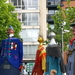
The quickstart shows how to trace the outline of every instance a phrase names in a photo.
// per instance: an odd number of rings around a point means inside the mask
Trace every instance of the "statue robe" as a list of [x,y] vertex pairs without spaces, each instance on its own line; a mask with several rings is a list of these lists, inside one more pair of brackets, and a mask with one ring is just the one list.
[[70,42],[69,46],[69,50],[67,51],[69,51],[68,58],[68,62],[66,66],[67,75],[75,75],[75,38],[73,38]]
[[46,68],[46,52],[43,46],[44,45],[40,45],[39,44],[38,49],[36,53],[36,57],[34,67],[32,71],[32,75],[43,75],[44,71]]
[[9,37],[9,38],[2,40],[0,50],[0,75],[20,75],[20,72],[19,67],[22,66],[23,50],[23,43],[21,38],[19,38]]
[[50,74],[50,72],[53,68],[54,69],[57,71],[56,75],[62,75],[62,73],[65,73],[65,67],[62,56],[61,51],[60,52],[59,46],[55,45],[49,45],[46,49],[46,70],[45,75]]

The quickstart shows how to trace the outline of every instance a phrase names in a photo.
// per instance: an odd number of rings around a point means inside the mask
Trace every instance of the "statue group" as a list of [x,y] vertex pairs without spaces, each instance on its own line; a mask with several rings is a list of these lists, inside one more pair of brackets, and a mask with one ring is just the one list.
[[[75,27],[75,23],[74,23],[70,25],[72,28],[72,33],[74,36],[70,41],[69,44],[69,50],[66,51],[66,56],[68,57],[66,61],[67,61],[67,64],[64,63],[64,59],[62,55],[61,51],[59,47],[56,43],[54,37],[55,35],[52,31],[50,34],[51,36],[50,37],[52,38],[49,44],[46,48],[46,51],[45,53],[44,49],[45,50],[44,48],[40,48],[39,46],[41,45],[38,46],[40,49],[41,50],[38,49],[36,54],[36,58],[35,61],[36,59],[35,63],[32,73],[32,75],[44,75],[42,74],[47,75],[75,75]],[[47,59],[46,60],[45,62],[44,60],[44,64],[43,66],[42,63],[43,61],[41,57],[41,61],[42,62],[37,61],[39,60],[40,54],[43,54],[41,51],[44,51],[45,56],[44,57],[45,59],[43,60]],[[42,67],[44,66],[44,70]],[[40,52],[38,53],[39,50]],[[38,62],[39,62],[39,66],[38,63]]]
[[[75,75],[75,70],[74,72],[75,68],[75,24],[74,23],[70,25],[72,28],[72,33],[74,36],[70,41],[69,44],[69,50],[67,50],[66,54],[68,57],[66,66],[64,63],[61,51],[59,47],[56,43],[54,37],[55,37],[55,33],[51,32],[50,34],[51,40],[49,44],[46,48],[45,50],[43,43],[44,41],[43,36],[39,36],[38,39],[39,44],[36,53],[35,63],[32,71],[32,75]],[[14,35],[14,30],[12,26],[8,26],[10,27],[7,30],[7,32],[8,38],[5,39],[1,41],[0,50],[0,75],[20,75],[20,71],[22,70],[22,66],[23,54],[23,40],[20,38],[15,38]]]

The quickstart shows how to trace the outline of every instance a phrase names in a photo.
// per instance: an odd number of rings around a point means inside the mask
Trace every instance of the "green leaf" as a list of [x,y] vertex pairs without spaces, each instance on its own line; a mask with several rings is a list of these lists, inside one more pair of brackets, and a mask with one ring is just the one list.
[[6,34],[7,30],[7,29],[9,26],[10,25],[14,28],[15,34],[14,32],[15,37],[20,37],[19,32],[20,34],[21,28],[21,23],[17,18],[17,13],[13,13],[13,12],[15,9],[15,7],[10,3],[6,3],[7,0],[0,0],[0,43],[1,41],[2,40],[8,37],[7,32]]

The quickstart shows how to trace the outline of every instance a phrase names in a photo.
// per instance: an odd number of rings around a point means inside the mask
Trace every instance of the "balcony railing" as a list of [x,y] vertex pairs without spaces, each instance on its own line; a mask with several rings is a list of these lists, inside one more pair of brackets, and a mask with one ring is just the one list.
[[56,5],[61,4],[61,0],[47,0],[47,4],[50,5]]
[[46,5],[48,8],[48,10],[57,10],[57,6],[59,6],[57,5],[64,6],[61,4],[62,0],[47,0],[46,3],[47,1],[47,5]]

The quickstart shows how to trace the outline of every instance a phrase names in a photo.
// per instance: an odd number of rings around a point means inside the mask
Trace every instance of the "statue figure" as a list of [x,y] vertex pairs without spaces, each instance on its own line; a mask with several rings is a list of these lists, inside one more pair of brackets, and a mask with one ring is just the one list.
[[62,54],[59,47],[56,43],[54,37],[55,37],[55,33],[53,32],[51,32],[49,36],[51,39],[50,43],[49,44],[46,48],[46,70],[45,75],[49,75],[51,71],[51,70],[55,69],[57,71],[56,75],[63,75],[61,74],[66,75],[65,71],[66,73],[65,68],[65,66],[63,61]]
[[36,57],[34,67],[32,71],[32,75],[43,75],[44,72],[46,68],[46,53],[45,49],[43,45],[43,42],[44,40],[42,36],[39,36],[38,40],[39,44],[38,49],[36,53]]
[[69,46],[69,50],[67,52],[68,57],[67,62],[66,68],[67,74],[68,75],[75,75],[75,23],[73,23],[70,25],[72,28],[72,33],[74,36],[70,41]]
[[0,50],[0,75],[20,75],[20,71],[22,66],[22,62],[23,52],[23,43],[21,38],[15,38],[14,35],[14,30],[12,26],[8,26],[10,27],[7,29],[8,38],[7,38],[3,40],[2,39]]

